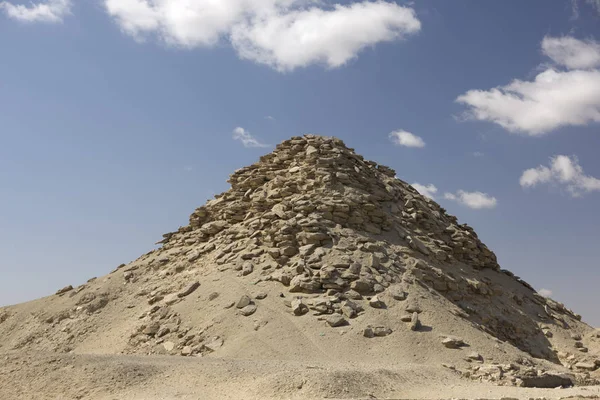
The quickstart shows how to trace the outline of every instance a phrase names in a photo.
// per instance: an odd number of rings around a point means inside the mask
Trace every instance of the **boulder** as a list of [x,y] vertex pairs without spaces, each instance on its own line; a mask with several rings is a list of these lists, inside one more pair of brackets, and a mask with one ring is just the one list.
[[347,324],[347,322],[345,318],[341,315],[336,313],[326,318],[326,321],[329,326],[333,327],[337,327],[342,326]]
[[455,337],[446,337],[442,340],[442,344],[447,348],[454,349],[458,349],[461,347],[465,346],[466,344],[462,339]]
[[306,304],[305,305],[301,299],[296,299],[292,300],[291,305],[292,313],[297,316],[300,316],[306,314],[309,310],[308,306]]
[[466,358],[469,360],[476,361],[482,361],[483,359],[483,358],[479,353],[475,352],[472,352],[468,354]]
[[384,303],[378,296],[373,296],[369,301],[369,305],[374,308],[385,308],[385,304]]
[[421,324],[419,319],[419,315],[417,312],[413,312],[412,317],[411,315],[410,328],[412,331],[416,331],[419,330],[421,328]]
[[180,296],[176,293],[172,293],[164,297],[163,302],[167,305],[172,305],[174,304],[180,300]]
[[239,313],[244,316],[249,316],[255,313],[257,309],[257,306],[254,304],[249,304],[239,310]]
[[418,304],[412,303],[410,303],[405,306],[405,310],[411,314],[415,312],[417,313],[421,313],[422,312],[421,308]]
[[307,157],[310,157],[318,153],[318,150],[313,146],[311,145],[306,148],[306,152],[305,153]]
[[61,289],[56,292],[57,295],[61,295],[70,291],[73,290],[73,286],[71,285],[69,285]]
[[187,296],[195,291],[200,285],[201,284],[197,281],[196,281],[187,286],[187,287],[176,295],[180,298]]
[[254,295],[254,298],[258,300],[262,300],[266,298],[269,295],[265,292],[259,292]]
[[375,326],[375,327],[368,325],[363,331],[363,336],[369,338],[386,336],[392,333],[392,331],[390,328],[383,326]]
[[156,335],[160,328],[160,324],[157,322],[152,322],[144,328],[143,333],[149,336],[153,336]]
[[345,296],[349,299],[354,300],[360,300],[362,299],[362,295],[356,291],[352,289],[345,292]]
[[362,295],[368,294],[373,292],[373,285],[367,281],[363,280],[357,280],[351,283],[351,289],[357,292]]
[[200,229],[202,233],[209,235],[213,235],[222,231],[227,226],[227,222],[225,221],[215,221],[203,225]]
[[245,261],[242,265],[242,273],[241,271],[242,276],[245,276],[251,274],[254,270],[254,265],[249,261]]
[[361,310],[362,312],[362,307],[355,303],[351,301],[347,301],[343,302],[340,309],[343,315],[348,318],[351,319],[356,317]]
[[392,333],[392,331],[390,328],[382,326],[377,326],[373,328],[373,332],[375,336],[381,337],[386,336]]
[[575,368],[582,370],[593,371],[594,371],[599,368],[598,367],[595,363],[591,362],[579,362],[575,364]]
[[252,303],[252,299],[247,295],[243,295],[238,301],[236,304],[236,308],[241,309],[251,304]]
[[395,285],[394,286],[390,286],[388,289],[390,296],[394,299],[399,301],[403,301],[406,300],[408,294],[400,287]]
[[175,344],[174,343],[170,341],[167,341],[163,343],[163,345],[164,349],[168,352],[170,352],[175,348]]
[[535,388],[551,388],[564,387],[562,388],[572,387],[574,384],[574,377],[567,374],[563,374],[546,373],[536,376],[517,376],[522,382],[522,387]]
[[181,355],[184,356],[188,356],[192,355],[193,351],[191,346],[185,346],[181,351]]

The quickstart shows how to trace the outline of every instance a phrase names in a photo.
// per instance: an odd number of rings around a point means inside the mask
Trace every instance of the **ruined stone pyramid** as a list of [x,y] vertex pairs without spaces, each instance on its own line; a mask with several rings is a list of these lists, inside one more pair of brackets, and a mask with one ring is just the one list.
[[308,360],[375,361],[383,365],[402,362],[423,365],[444,365],[464,378],[527,386],[555,386],[594,382],[600,362],[598,347],[600,335],[562,304],[539,295],[530,285],[498,265],[495,255],[478,238],[473,229],[399,179],[392,169],[366,160],[336,138],[307,135],[286,140],[254,165],[235,171],[229,180],[232,188],[194,211],[187,225],[165,235],[159,248],[101,278],[95,278],[73,289],[70,285],[49,298],[0,309],[0,351],[31,349],[61,352],[119,354],[165,354],[189,356]]

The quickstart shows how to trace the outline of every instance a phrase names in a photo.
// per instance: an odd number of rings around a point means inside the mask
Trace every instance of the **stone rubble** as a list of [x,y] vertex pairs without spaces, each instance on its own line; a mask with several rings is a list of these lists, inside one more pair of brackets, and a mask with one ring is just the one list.
[[[211,262],[219,266],[219,271],[236,270],[240,279],[280,283],[294,297],[283,301],[294,316],[324,316],[328,326],[336,327],[354,323],[358,316],[373,310],[386,311],[388,301],[403,303],[407,314],[401,318],[412,332],[421,329],[420,313],[425,312],[411,295],[411,285],[418,284],[458,305],[453,314],[470,321],[484,331],[525,351],[533,351],[533,337],[547,334],[525,317],[515,316],[516,321],[500,317],[502,311],[492,299],[503,298],[502,308],[520,304],[526,301],[540,308],[551,320],[562,321],[580,318],[561,304],[533,293],[531,298],[511,297],[490,276],[490,272],[504,275],[530,289],[528,284],[508,271],[500,269],[495,256],[479,239],[471,226],[459,223],[435,202],[422,196],[409,185],[398,179],[392,169],[366,160],[335,138],[306,135],[283,142],[253,165],[237,170],[230,178],[231,189],[195,210],[186,226],[163,236],[162,246],[153,257],[154,263],[163,268],[174,265],[173,275],[192,268],[199,263]],[[244,294],[235,305],[241,316],[253,315],[258,308],[250,296]],[[361,328],[365,337],[388,336],[392,330],[381,326]],[[460,339],[448,337],[441,342],[444,347],[458,349],[465,345]],[[448,265],[462,265],[460,275]],[[157,294],[149,293],[149,303],[155,302]],[[534,355],[545,358],[556,357],[549,353]]]
[[[365,159],[338,139],[311,135],[286,140],[255,164],[235,171],[230,178],[231,189],[216,196],[191,214],[188,225],[163,235],[159,248],[144,255],[131,264],[119,266],[113,273],[124,286],[135,288],[137,300],[149,308],[139,316],[138,325],[130,335],[126,353],[165,354],[192,356],[216,353],[230,341],[213,326],[193,326],[179,314],[181,305],[196,301],[204,301],[225,311],[229,316],[254,323],[250,330],[258,331],[267,324],[269,298],[267,291],[231,289],[231,293],[204,291],[203,273],[210,269],[236,280],[240,288],[259,283],[266,284],[282,297],[277,303],[291,318],[316,319],[327,329],[347,326],[365,338],[377,338],[373,343],[394,339],[400,332],[416,336],[436,327],[422,326],[421,319],[429,324],[433,311],[416,295],[422,288],[448,308],[447,318],[455,318],[536,358],[547,360],[576,372],[595,372],[600,366],[595,355],[587,353],[590,341],[600,338],[600,330],[589,337],[571,331],[572,349],[568,352],[555,351],[551,344],[556,333],[578,323],[582,318],[554,300],[541,296],[526,282],[499,266],[496,258],[468,224],[461,224],[434,201],[422,196],[411,186],[397,178],[394,170]],[[554,384],[566,385],[566,378],[537,370],[531,365],[494,365],[474,351],[465,357],[470,367],[460,373],[467,378],[515,385]],[[66,298],[67,293],[75,299],[76,307],[39,317],[53,328],[65,320],[91,318],[111,306],[112,294],[89,291],[86,284],[76,288],[69,286],[58,291],[56,295]],[[467,344],[461,339],[448,336],[437,342],[441,351],[445,347],[458,354]],[[367,322],[370,317],[385,317],[394,307],[404,312],[399,321]],[[507,290],[502,282],[511,282],[524,290],[516,292]],[[0,310],[0,325],[9,318],[9,313]],[[33,339],[25,338],[18,346],[25,347]],[[71,339],[62,349],[69,349],[75,339]],[[80,338],[88,334],[81,325]]]

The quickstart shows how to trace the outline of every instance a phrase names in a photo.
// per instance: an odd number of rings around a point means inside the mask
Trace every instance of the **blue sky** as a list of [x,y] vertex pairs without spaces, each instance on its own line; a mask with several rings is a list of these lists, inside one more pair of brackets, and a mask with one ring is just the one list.
[[600,6],[597,1],[453,1],[316,3],[305,0],[223,0],[219,8],[204,0],[54,0],[38,3],[13,0],[0,2],[0,303],[11,304],[50,294],[69,283],[76,284],[103,274],[153,248],[160,235],[186,224],[189,214],[213,195],[229,188],[226,179],[235,169],[252,163],[289,136],[311,133],[337,136],[366,157],[396,169],[399,179],[422,185],[448,211],[473,226],[486,244],[495,251],[503,268],[509,269],[583,315],[586,321],[600,327],[598,253],[600,214],[600,134]]

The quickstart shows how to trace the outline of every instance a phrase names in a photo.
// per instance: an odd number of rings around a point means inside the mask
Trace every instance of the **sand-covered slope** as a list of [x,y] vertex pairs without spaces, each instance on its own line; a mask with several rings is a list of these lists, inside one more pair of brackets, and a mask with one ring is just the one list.
[[130,354],[264,360],[270,362],[358,363],[393,369],[401,365],[419,365],[425,368],[439,368],[461,381],[487,381],[510,386],[555,386],[593,383],[600,373],[600,333],[581,321],[581,317],[561,304],[538,295],[532,287],[498,265],[495,255],[480,241],[472,228],[459,222],[436,203],[418,194],[411,186],[396,178],[394,170],[363,159],[338,139],[308,135],[287,140],[255,164],[237,171],[230,177],[231,189],[193,212],[188,225],[164,236],[161,247],[110,273],[74,288],[68,287],[47,298],[0,309],[0,351],[10,354],[35,351],[83,354]]

